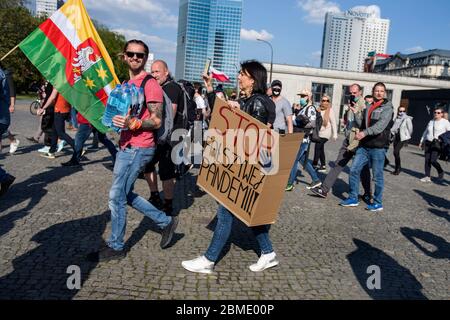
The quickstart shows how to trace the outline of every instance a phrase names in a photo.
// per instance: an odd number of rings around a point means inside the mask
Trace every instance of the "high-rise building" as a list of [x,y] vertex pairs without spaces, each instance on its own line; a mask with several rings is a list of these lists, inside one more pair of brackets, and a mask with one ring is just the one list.
[[351,10],[344,13],[326,13],[323,39],[321,63],[322,68],[346,71],[363,71],[365,60],[369,52],[386,53],[387,49],[390,21],[386,19],[381,19],[377,13],[370,13],[354,11]]
[[51,16],[58,8],[58,0],[25,0],[24,2],[24,6],[30,10],[30,11],[33,16],[43,16],[41,15]]
[[231,83],[223,86],[235,86],[237,77],[240,49],[240,35],[242,16],[242,0],[180,0],[177,47],[176,78],[191,81],[201,81],[201,76],[207,59],[211,59],[214,68],[223,72],[229,76]]
[[151,67],[154,61],[154,54],[150,52],[148,56],[148,59],[144,67],[145,71],[149,73],[151,72]]

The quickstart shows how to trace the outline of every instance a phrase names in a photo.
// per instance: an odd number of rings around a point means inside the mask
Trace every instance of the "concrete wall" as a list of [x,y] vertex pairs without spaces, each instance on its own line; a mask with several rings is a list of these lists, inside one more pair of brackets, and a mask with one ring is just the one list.
[[[332,103],[337,120],[340,120],[339,117],[343,92],[343,86],[348,86],[354,83],[357,83],[364,87],[364,95],[370,94],[374,84],[378,82],[384,82],[389,90],[393,90],[393,96],[392,101],[396,110],[399,107],[403,90],[450,89],[450,81],[444,81],[402,77],[368,73],[348,72],[316,68],[273,64],[272,80],[281,80],[283,84],[283,90],[282,95],[286,97],[291,103],[298,102],[299,98],[296,93],[305,88],[311,90],[312,83],[333,84],[333,92]],[[264,64],[268,71],[270,71],[270,64]]]

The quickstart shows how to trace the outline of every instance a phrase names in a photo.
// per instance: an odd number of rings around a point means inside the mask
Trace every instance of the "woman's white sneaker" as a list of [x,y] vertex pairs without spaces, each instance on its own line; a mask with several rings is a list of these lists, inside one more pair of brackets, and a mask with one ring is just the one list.
[[201,256],[201,257],[191,260],[185,261],[182,262],[182,267],[191,272],[209,274],[213,272],[214,264],[214,262],[209,261],[205,256]]
[[257,263],[252,265],[249,267],[251,271],[256,272],[261,272],[269,268],[276,267],[279,263],[279,262],[276,258],[276,254],[273,252],[269,254],[262,254]]

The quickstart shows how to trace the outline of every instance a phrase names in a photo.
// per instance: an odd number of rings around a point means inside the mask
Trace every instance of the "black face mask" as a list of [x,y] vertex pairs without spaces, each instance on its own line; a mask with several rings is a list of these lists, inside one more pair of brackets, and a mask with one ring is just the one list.
[[280,96],[281,94],[281,90],[272,90],[273,95],[276,97]]
[[350,101],[353,105],[354,104],[357,102],[357,98],[355,96],[351,95],[350,97]]

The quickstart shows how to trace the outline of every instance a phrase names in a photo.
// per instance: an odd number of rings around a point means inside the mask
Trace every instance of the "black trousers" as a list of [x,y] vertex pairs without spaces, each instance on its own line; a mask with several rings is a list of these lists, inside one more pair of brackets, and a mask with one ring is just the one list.
[[438,174],[442,174],[443,170],[438,161],[440,155],[440,151],[438,150],[432,149],[431,146],[432,142],[426,141],[425,144],[425,174],[427,177],[431,177],[431,166],[433,166],[438,172]]
[[65,140],[72,148],[74,152],[75,150],[75,146],[74,141],[65,131],[65,121],[71,119],[70,115],[70,111],[69,113],[63,113],[55,112],[54,115],[54,123],[53,121],[54,130],[56,134],[52,135],[51,146],[49,152],[51,153],[55,153],[57,149],[57,146],[58,138]]
[[326,162],[325,149],[324,150],[325,145],[328,141],[328,139],[322,138],[321,137],[321,142],[315,143],[315,151],[313,163],[313,166],[317,166],[319,164],[319,160],[320,160],[321,166],[326,166]]
[[401,149],[405,146],[406,142],[407,141],[403,142],[400,139],[400,135],[398,132],[395,136],[393,145],[394,147],[393,153],[395,160],[395,170],[397,171],[401,170],[401,162],[400,153]]

